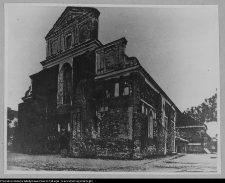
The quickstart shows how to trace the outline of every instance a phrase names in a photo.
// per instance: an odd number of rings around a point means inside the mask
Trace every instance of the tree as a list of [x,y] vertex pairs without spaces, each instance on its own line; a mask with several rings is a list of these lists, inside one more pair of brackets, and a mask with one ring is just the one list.
[[200,124],[204,124],[204,122],[217,121],[217,93],[212,96],[212,97],[205,99],[203,103],[196,107],[187,108],[183,113],[189,116],[194,119]]
[[15,129],[15,127],[19,126],[18,125],[17,111],[11,110],[12,109],[8,107],[7,110],[7,144],[9,145],[11,143]]

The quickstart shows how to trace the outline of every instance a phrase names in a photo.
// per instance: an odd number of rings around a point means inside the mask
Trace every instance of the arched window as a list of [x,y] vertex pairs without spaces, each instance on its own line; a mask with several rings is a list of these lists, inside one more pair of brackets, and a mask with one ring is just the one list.
[[68,64],[63,65],[65,66],[65,68],[63,74],[63,104],[66,104],[70,103],[70,93],[71,89],[72,75],[72,69],[70,65]]

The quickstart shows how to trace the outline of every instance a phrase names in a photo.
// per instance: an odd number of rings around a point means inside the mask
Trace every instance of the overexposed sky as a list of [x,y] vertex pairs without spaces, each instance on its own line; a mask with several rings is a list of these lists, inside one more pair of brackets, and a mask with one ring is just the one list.
[[[120,7],[102,7],[92,6],[100,10],[99,25],[99,40],[104,44],[125,37],[128,41],[125,53],[129,56],[135,56],[146,70],[165,92],[182,112],[188,108],[201,104],[205,98],[209,98],[215,93],[219,83],[219,40],[218,17],[218,11],[216,6],[186,6]],[[30,80],[29,75],[39,72],[42,68],[40,62],[46,59],[46,46],[45,37],[66,7],[62,6],[21,6],[15,5],[5,5],[6,44],[7,86],[6,92],[7,106],[18,111],[18,104],[22,102],[21,98],[24,96],[30,85]]]
[[208,135],[212,138],[216,136],[216,133],[218,136],[219,132],[219,126],[217,122],[210,122],[206,124],[208,129],[207,132]]

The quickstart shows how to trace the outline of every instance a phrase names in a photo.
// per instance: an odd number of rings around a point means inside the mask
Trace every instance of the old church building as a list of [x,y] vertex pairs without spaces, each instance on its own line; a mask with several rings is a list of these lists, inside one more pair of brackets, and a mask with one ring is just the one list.
[[15,150],[27,153],[57,153],[62,145],[60,140],[63,135],[64,139],[64,145],[67,150],[69,157],[101,157],[124,158],[140,159],[156,155],[164,155],[175,151],[175,125],[180,111],[166,94],[140,64],[137,58],[127,56],[125,50],[127,41],[124,37],[104,45],[98,40],[98,28],[99,24],[98,20],[100,13],[97,9],[85,7],[67,7],[49,32],[46,36],[46,59],[40,63],[44,67],[41,71],[30,76],[31,81],[31,85],[23,98],[23,103],[19,103],[18,125],[17,138],[14,143]]

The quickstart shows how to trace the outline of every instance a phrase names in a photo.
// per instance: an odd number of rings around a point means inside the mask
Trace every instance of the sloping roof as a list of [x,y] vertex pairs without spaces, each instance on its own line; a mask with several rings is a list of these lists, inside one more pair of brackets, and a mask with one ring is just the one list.
[[174,106],[179,113],[181,113],[181,111],[179,109],[167,95],[163,90],[155,81],[150,75],[141,65],[140,63],[140,71],[142,71],[147,79],[150,81],[153,86],[157,88],[162,95]]
[[176,136],[175,139],[175,140],[179,141],[186,142],[188,143],[189,141],[180,137]]
[[178,118],[177,123],[177,127],[188,126],[202,126],[202,123],[201,125],[195,120],[189,116],[185,114],[181,113]]

